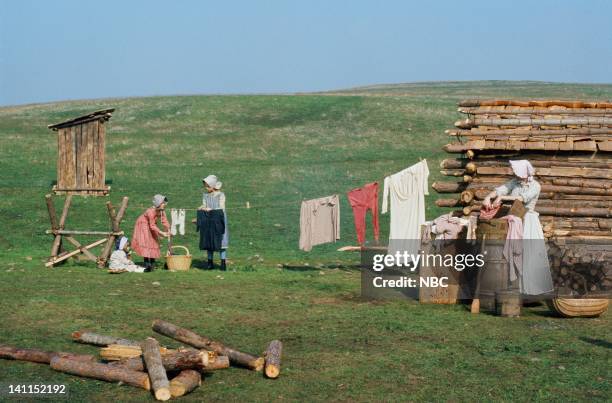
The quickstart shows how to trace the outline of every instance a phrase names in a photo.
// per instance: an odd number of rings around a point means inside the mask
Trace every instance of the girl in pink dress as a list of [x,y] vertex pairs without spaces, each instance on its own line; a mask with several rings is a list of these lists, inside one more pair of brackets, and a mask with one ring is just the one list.
[[[144,258],[145,271],[150,272],[153,268],[155,263],[155,259],[160,258],[161,254],[160,255],[159,237],[169,237],[169,224],[164,210],[167,204],[167,198],[162,195],[158,194],[153,197],[153,206],[147,209],[136,221],[133,235],[132,248],[136,253]],[[157,225],[157,219],[160,219],[165,231],[161,231]]]

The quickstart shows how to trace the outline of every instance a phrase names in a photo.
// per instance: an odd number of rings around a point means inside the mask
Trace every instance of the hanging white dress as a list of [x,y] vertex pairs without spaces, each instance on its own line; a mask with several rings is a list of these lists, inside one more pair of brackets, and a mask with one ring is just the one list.
[[417,254],[420,246],[420,226],[425,223],[425,195],[428,195],[428,182],[429,170],[426,160],[423,161],[385,178],[382,205],[382,214],[387,214],[390,197],[390,225],[388,254],[402,253]]
[[496,194],[500,196],[520,196],[527,211],[523,219],[523,241],[522,274],[520,277],[520,285],[521,293],[527,295],[539,295],[553,291],[553,285],[550,269],[547,250],[541,225],[539,219],[539,214],[534,210],[540,193],[541,186],[537,181],[533,180],[526,182],[521,181],[517,179],[513,179],[503,185],[495,189]]

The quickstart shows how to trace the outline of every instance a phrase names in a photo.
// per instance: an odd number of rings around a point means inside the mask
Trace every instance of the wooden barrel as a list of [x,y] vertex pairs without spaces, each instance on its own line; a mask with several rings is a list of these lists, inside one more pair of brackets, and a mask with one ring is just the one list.
[[590,299],[554,298],[549,303],[549,307],[564,317],[595,317],[599,316],[607,311],[609,304],[609,299]]
[[477,236],[479,240],[485,239],[485,249],[487,253],[484,258],[486,264],[481,269],[480,277],[479,296],[481,309],[492,312],[496,312],[496,292],[509,289],[508,267],[508,263],[503,254],[508,226],[507,221],[496,219],[490,220],[483,220],[478,223],[477,232]]
[[498,315],[505,317],[519,317],[521,313],[521,309],[522,303],[520,294],[519,290],[501,290],[496,293],[496,310]]
[[482,239],[485,235],[487,240],[503,240],[505,241],[508,229],[508,223],[506,220],[496,219],[492,219],[490,220],[479,220],[477,228],[477,238]]

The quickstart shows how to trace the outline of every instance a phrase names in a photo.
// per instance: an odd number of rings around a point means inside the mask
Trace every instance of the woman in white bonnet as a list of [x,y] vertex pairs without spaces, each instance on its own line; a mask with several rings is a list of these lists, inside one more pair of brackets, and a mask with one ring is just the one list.
[[[198,208],[205,211],[216,210],[222,210],[224,218],[224,232],[221,243],[220,258],[221,262],[220,269],[225,272],[226,266],[227,250],[229,238],[228,232],[227,217],[225,203],[226,198],[224,192],[221,191],[222,183],[215,175],[208,175],[207,177],[202,179],[205,191],[203,195],[202,205]],[[214,256],[214,252],[208,249],[207,254],[207,269],[214,269],[214,264],[213,260]]]
[[528,295],[539,295],[553,291],[553,285],[544,237],[538,214],[535,209],[541,188],[540,184],[534,179],[535,171],[531,163],[527,160],[511,160],[510,164],[515,177],[503,185],[498,187],[484,199],[483,204],[485,208],[497,207],[504,201],[521,200],[527,211],[523,219],[523,245],[522,274],[520,283],[521,293]]

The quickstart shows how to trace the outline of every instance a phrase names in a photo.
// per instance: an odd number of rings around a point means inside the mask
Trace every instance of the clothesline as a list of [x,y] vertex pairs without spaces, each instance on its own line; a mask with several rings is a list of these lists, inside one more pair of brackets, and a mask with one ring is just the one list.
[[[295,201],[290,202],[282,202],[273,204],[263,205],[251,205],[239,206],[226,207],[225,211],[226,210],[251,209],[258,209],[274,207],[281,206],[295,206],[297,202]],[[172,210],[173,209],[177,210],[192,211],[198,211],[200,208],[189,208],[173,207],[169,207],[168,210]],[[152,207],[147,205],[139,205],[136,207],[143,208],[147,208]],[[297,201],[300,202],[302,201]]]
[[[317,197],[313,197],[307,198],[303,197],[301,200],[297,200],[288,202],[282,202],[266,205],[251,205],[247,200],[244,206],[238,206],[226,207],[225,211],[226,210],[257,209],[270,208],[279,206],[288,205],[295,206],[304,201],[311,199],[315,199]],[[192,208],[170,207],[170,210],[174,209],[178,210],[191,211],[198,211],[200,208]],[[343,192],[334,192],[334,194],[345,194],[356,188],[352,185],[351,188]],[[151,206],[138,205],[139,208],[147,208]],[[395,171],[393,174],[383,175],[383,179],[396,173]],[[419,156],[419,162],[422,162],[424,159]]]
[[[383,214],[388,211],[387,205],[390,204],[390,229],[389,233],[390,239],[406,240],[419,238],[420,224],[425,223],[425,213],[424,194],[427,193],[429,171],[426,161],[419,157],[419,162],[411,166],[384,177],[384,181],[378,180],[371,182],[360,179],[361,187],[352,186],[344,193],[353,211],[358,242],[364,244],[366,237],[366,212],[371,211],[374,237],[378,242],[379,236],[379,222],[378,183],[384,182],[383,203]],[[281,201],[258,204],[257,200],[252,206],[250,199],[243,201],[244,205],[227,206],[224,210],[259,210],[264,209],[279,210],[286,216],[285,208],[297,212],[300,207],[300,237],[299,246],[301,250],[309,251],[316,245],[337,241],[340,237],[340,191],[318,198],[282,200],[283,195],[278,195],[273,199]],[[166,214],[172,218],[171,233],[185,234],[186,212],[197,212],[198,229],[201,235],[200,248],[205,249],[202,245],[202,236],[210,231],[205,227],[211,222],[225,223],[227,216],[219,213],[220,207],[224,205],[225,198],[221,201],[213,195],[205,194],[203,203],[217,211],[210,214],[200,214],[201,207],[177,207],[169,205]],[[301,197],[304,193],[287,188],[284,192],[286,196]],[[151,212],[150,205],[141,203],[137,206]],[[238,198],[258,196],[247,192]],[[257,216],[275,216],[269,214],[257,212]],[[356,182],[357,178],[346,178],[349,183]],[[402,248],[405,245],[395,245],[395,249]]]

